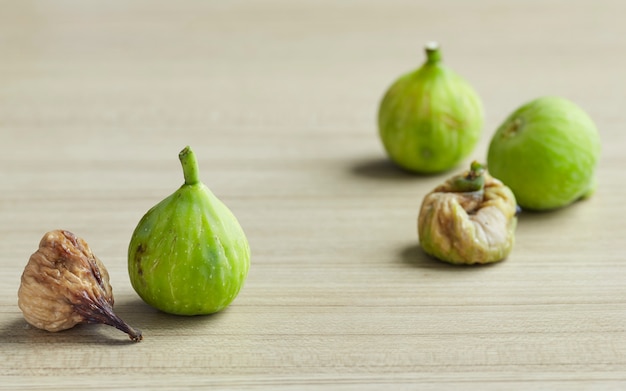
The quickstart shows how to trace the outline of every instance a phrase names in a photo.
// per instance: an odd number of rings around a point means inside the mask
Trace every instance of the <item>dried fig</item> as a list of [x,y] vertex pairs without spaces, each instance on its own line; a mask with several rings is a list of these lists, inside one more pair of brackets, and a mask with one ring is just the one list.
[[18,305],[28,323],[38,328],[53,332],[69,329],[80,323],[96,323],[110,325],[128,334],[132,341],[141,341],[142,333],[128,325],[113,312],[114,300],[108,272],[102,262],[95,256],[86,242],[69,231],[55,230],[45,234],[39,244],[39,248],[30,258],[21,277],[21,284],[18,291]]
[[443,261],[455,264],[481,264],[499,261],[507,257],[514,245],[514,233],[517,222],[517,206],[513,192],[501,182],[489,175],[481,164],[473,162],[470,170],[460,175],[454,176],[425,196],[418,216],[418,230],[420,245],[425,252]]

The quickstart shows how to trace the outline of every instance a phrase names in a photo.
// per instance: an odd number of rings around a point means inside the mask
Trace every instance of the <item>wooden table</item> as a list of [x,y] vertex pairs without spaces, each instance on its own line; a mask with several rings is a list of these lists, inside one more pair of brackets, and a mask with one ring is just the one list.
[[[243,389],[401,389],[558,390],[623,389],[626,385],[626,263],[623,246],[626,205],[625,168],[626,6],[621,1],[359,1],[21,1],[0,1],[0,390]],[[482,97],[487,112],[483,138],[469,159],[485,159],[490,136],[507,115],[522,103],[541,95],[559,95],[577,102],[596,120],[604,144],[597,175],[599,186],[594,198],[551,213],[521,214],[513,254],[504,262],[485,267],[453,267],[426,257],[417,244],[416,218],[423,196],[455,171],[427,177],[404,174],[387,161],[377,134],[376,117],[381,95],[397,76],[421,64],[426,41],[440,41],[446,63],[471,82]],[[144,304],[132,289],[126,267],[127,248],[134,226],[149,208],[179,187],[183,180],[177,154],[186,144],[193,147],[200,161],[201,179],[232,209],[246,231],[252,250],[252,266],[245,286],[230,308],[216,315],[190,318],[165,315]],[[144,331],[144,341],[134,344],[112,327],[87,325],[54,334],[28,327],[16,303],[20,275],[44,232],[64,227],[84,238],[109,269],[119,315]]]

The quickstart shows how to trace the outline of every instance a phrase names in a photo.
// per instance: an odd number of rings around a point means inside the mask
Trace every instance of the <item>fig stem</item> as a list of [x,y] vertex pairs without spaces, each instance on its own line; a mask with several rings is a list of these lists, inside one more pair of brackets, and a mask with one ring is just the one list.
[[426,44],[425,48],[427,59],[426,63],[433,64],[438,63],[441,61],[442,55],[441,57],[440,47],[438,43],[433,41]]
[[108,318],[102,323],[112,326],[121,331],[126,333],[132,341],[137,342],[141,341],[143,338],[141,331],[132,327],[110,310],[107,308],[105,311]]
[[197,160],[194,153],[188,145],[179,153],[179,159],[182,165],[185,183],[187,185],[193,185],[199,183],[199,172]]
[[95,301],[90,300],[86,294],[82,295],[88,300],[81,301],[74,306],[75,311],[81,315],[86,323],[99,324],[103,324],[115,327],[115,328],[128,334],[129,338],[134,342],[138,342],[143,339],[141,331],[132,327],[119,317],[115,313],[110,303],[103,298],[99,298]]
[[484,178],[485,166],[476,161],[471,163],[470,170],[466,173],[462,175],[457,176],[452,182],[452,191],[457,192],[474,192],[482,190],[484,186]]

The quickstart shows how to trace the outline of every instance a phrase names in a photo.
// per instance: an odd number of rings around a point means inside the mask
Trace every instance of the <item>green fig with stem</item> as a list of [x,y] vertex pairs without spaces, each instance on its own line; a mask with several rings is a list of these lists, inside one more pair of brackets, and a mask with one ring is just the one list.
[[449,170],[455,167],[473,151],[480,138],[484,119],[482,101],[474,89],[465,79],[443,64],[441,50],[437,43],[431,42],[426,47],[426,60],[421,67],[398,78],[387,90],[380,104],[378,115],[379,135],[385,150],[390,159],[399,166],[409,171],[425,174],[437,173]]
[[221,201],[200,181],[197,160],[190,147],[185,147],[179,155],[184,175],[184,184],[172,194],[150,209],[139,222],[133,233],[128,250],[128,271],[133,288],[146,303],[164,312],[179,315],[199,315],[215,313],[227,307],[238,295],[247,277],[250,265],[250,251],[247,238],[237,219],[225,204]]

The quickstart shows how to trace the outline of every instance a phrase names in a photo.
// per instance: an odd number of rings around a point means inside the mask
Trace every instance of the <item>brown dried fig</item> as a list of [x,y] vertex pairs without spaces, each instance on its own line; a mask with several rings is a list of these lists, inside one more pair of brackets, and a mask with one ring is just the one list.
[[94,323],[110,325],[128,334],[132,341],[141,341],[142,333],[128,325],[113,312],[114,301],[108,273],[102,262],[96,257],[84,240],[65,230],[55,230],[45,234],[39,244],[39,248],[30,258],[21,277],[21,283],[18,293],[18,304],[27,322],[35,327],[53,332],[69,329],[80,323]]
[[501,182],[488,174],[482,165],[474,161],[470,170],[460,175],[454,176],[425,196],[418,216],[418,231],[420,244],[425,252],[443,261],[455,264],[483,264],[499,261],[507,257],[514,245],[514,234],[517,222],[517,205],[513,192]]

